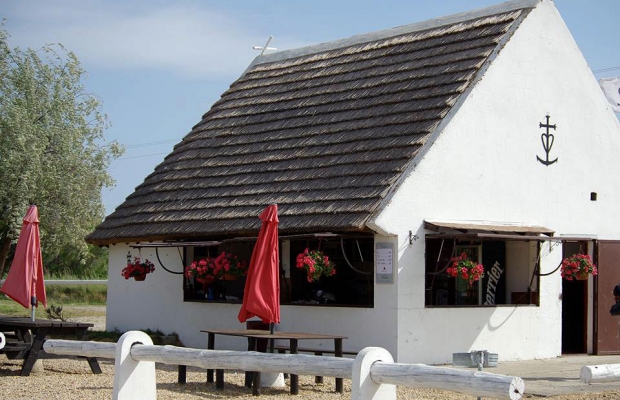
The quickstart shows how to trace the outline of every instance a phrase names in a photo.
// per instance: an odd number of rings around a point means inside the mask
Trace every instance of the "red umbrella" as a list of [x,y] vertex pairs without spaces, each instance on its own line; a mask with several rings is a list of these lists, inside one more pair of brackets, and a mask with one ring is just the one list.
[[243,302],[238,316],[239,322],[244,322],[248,319],[255,316],[260,317],[263,323],[270,323],[272,332],[274,323],[280,323],[279,282],[279,253],[277,205],[271,204],[263,211],[259,217],[262,221],[262,225],[253,251],[244,290]]
[[31,316],[34,321],[34,312],[38,302],[46,306],[46,296],[43,275],[42,255],[40,244],[39,223],[37,205],[31,205],[28,210],[23,220],[22,228],[19,236],[15,253],[8,275],[0,291],[1,291],[14,300],[26,308],[32,305],[32,309]]

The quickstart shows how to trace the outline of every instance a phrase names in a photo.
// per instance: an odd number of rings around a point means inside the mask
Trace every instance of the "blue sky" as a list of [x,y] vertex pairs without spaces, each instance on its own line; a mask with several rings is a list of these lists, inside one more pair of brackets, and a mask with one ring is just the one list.
[[[501,3],[497,0],[361,0],[341,1],[211,0],[207,1],[189,0],[168,1],[164,0],[0,0],[0,17],[6,20],[5,28],[11,36],[9,43],[14,47],[38,49],[46,43],[61,43],[76,54],[89,74],[84,83],[89,91],[99,98],[112,126],[106,130],[106,140],[117,140],[128,148],[125,155],[111,165],[109,172],[116,181],[116,186],[101,193],[108,215],[144,180],[229,86],[259,53],[252,46],[263,46],[270,35],[275,36],[270,46],[285,50],[417,22]],[[620,76],[620,47],[617,43],[617,17],[620,13],[620,0],[556,0],[555,4],[597,78]]]

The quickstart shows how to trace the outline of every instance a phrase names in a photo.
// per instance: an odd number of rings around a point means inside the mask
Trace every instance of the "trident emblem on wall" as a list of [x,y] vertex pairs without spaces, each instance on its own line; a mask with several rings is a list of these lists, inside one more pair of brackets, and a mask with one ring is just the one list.
[[556,129],[556,124],[550,125],[549,122],[550,116],[546,114],[546,124],[539,123],[539,128],[546,128],[546,132],[541,135],[541,141],[546,154],[545,159],[544,160],[537,156],[536,159],[544,165],[548,166],[558,161],[558,157],[551,161],[549,159],[549,154],[552,148],[554,141],[554,135],[549,132],[549,128]]

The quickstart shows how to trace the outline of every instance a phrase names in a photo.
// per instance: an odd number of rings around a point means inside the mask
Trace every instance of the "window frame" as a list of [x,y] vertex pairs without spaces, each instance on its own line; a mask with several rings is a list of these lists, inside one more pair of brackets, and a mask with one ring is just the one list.
[[[530,253],[534,252],[539,256],[541,248],[541,242],[547,238],[542,237],[538,240],[525,239],[521,240],[517,237],[485,238],[469,235],[444,235],[430,234],[425,236],[425,258],[424,262],[425,286],[425,308],[491,307],[512,306],[539,306],[538,289],[540,285],[540,277],[538,273],[538,256],[535,262],[531,261]],[[474,282],[476,299],[472,301],[470,293],[468,300],[459,300],[464,296],[459,296],[460,291],[457,287],[455,278],[448,276],[445,271],[450,263],[450,258],[460,254],[460,250],[478,248],[478,262],[483,264],[485,268],[485,275],[482,282]],[[519,249],[512,242],[528,243],[528,254],[520,258],[528,260],[526,265],[517,256]],[[485,246],[488,253],[498,252],[504,256],[494,262],[494,255],[489,255],[485,260]],[[501,283],[499,302],[496,296],[496,290]],[[513,291],[520,285],[524,286],[522,291]],[[517,281],[510,281],[511,267],[513,276]],[[489,303],[488,299],[493,299],[493,303]],[[495,272],[492,268],[497,264]],[[493,290],[488,291],[491,285]]]

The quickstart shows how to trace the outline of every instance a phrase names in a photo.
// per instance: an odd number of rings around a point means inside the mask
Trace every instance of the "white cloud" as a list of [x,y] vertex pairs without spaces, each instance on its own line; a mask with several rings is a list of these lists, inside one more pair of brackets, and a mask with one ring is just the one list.
[[44,43],[61,43],[76,54],[89,70],[92,66],[114,70],[135,69],[155,69],[193,78],[216,78],[238,76],[258,54],[251,46],[263,44],[268,35],[250,33],[243,23],[228,16],[205,8],[204,3],[183,2],[159,5],[155,2],[136,3],[122,4],[100,0],[36,1],[36,7],[29,1],[10,3],[4,13],[8,21],[5,27],[11,35],[10,44],[22,47],[40,48]]

